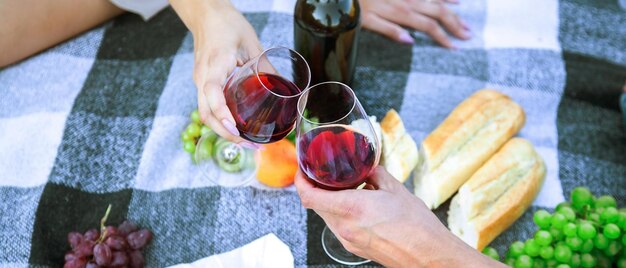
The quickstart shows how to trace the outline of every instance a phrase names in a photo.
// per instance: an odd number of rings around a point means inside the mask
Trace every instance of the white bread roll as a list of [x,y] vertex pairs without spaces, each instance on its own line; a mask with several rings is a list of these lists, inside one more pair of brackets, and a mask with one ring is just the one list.
[[390,109],[381,122],[383,151],[381,163],[390,174],[400,182],[405,182],[411,174],[412,170],[416,167],[418,160],[418,151],[416,143],[407,132],[399,115],[394,109]]
[[494,90],[484,89],[477,92],[459,104],[443,122],[431,133],[424,140],[421,145],[418,168],[414,177],[414,193],[419,197],[432,209],[436,208],[445,201],[487,161],[500,147],[520,130],[526,118],[521,107],[507,96]]
[[544,162],[534,149],[531,143],[521,138],[513,138],[508,142],[475,173],[460,189],[458,193],[452,200],[448,214],[448,226],[452,232],[472,247],[481,250],[518,219],[531,204],[537,195],[543,183],[546,171]]

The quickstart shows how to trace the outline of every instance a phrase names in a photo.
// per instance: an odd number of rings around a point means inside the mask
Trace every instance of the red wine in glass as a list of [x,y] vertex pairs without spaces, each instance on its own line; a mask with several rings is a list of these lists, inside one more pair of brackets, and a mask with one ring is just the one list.
[[351,127],[344,125],[328,125],[315,128],[304,134],[299,141],[300,153],[299,157],[301,168],[319,187],[332,190],[352,189],[363,183],[375,164],[376,154],[372,143],[367,136],[360,133]]
[[[291,96],[297,96],[301,90],[292,82],[278,75],[266,73],[258,73],[258,75],[254,74],[238,78],[242,80],[233,83],[237,88],[224,91],[226,102],[233,116],[241,137],[250,141],[257,143],[269,143],[277,141],[287,136],[292,129],[297,116],[296,104],[299,98]],[[224,88],[229,88],[230,83]]]

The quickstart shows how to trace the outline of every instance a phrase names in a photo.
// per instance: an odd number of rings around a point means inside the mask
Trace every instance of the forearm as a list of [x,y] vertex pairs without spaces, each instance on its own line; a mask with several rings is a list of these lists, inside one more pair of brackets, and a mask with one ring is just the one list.
[[92,0],[86,1],[72,0],[39,1],[35,0],[0,0],[0,49],[0,67],[8,65],[32,55],[104,22],[124,12],[106,0]]
[[[385,239],[379,238],[382,236],[374,236],[371,246],[375,255],[370,256],[376,261],[388,267],[507,267],[500,263],[495,261],[475,250],[467,245],[448,231],[443,226],[426,231],[422,229],[414,228],[408,224],[401,227],[389,228],[380,229],[387,234],[384,234]],[[424,236],[428,237],[428,243],[424,243]],[[413,236],[406,234],[416,234]]]

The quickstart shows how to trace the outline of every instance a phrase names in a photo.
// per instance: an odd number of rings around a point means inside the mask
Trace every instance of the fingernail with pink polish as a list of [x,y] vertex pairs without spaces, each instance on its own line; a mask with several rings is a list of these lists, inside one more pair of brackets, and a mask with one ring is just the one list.
[[470,29],[468,25],[465,21],[461,20],[460,21],[461,25],[466,31],[470,31]]
[[239,145],[245,148],[253,150],[257,150],[261,148],[261,146],[257,144],[249,142],[240,142]]
[[465,31],[462,33],[462,37],[465,39],[468,39],[472,37],[472,36],[471,32],[467,31]]
[[235,136],[239,136],[239,132],[233,123],[226,119],[223,119],[221,122],[224,127],[233,135]]
[[408,44],[412,44],[414,43],[414,39],[409,33],[405,31],[406,32],[401,33],[398,38],[401,43]]

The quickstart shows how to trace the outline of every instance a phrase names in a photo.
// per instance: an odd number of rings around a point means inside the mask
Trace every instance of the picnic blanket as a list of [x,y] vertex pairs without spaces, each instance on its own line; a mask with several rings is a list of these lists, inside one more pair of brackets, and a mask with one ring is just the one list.
[[[180,135],[197,105],[196,89],[192,81],[193,55],[193,38],[170,7],[145,23],[138,15],[128,14],[19,63],[0,69],[0,267],[61,267],[67,247],[66,234],[73,230],[84,231],[97,226],[108,204],[113,206],[108,223],[116,224],[127,218],[153,231],[155,236],[145,253],[148,267],[162,267],[195,260],[242,246],[272,232],[290,247],[297,267],[329,267],[337,265],[325,255],[320,244],[320,234],[324,224],[316,214],[303,208],[293,187],[282,189],[269,189],[257,183],[246,187],[226,188],[213,185],[204,178],[182,147]],[[552,209],[577,186],[586,185],[596,194],[610,194],[616,197],[619,206],[626,206],[626,137],[618,100],[626,75],[626,10],[620,9],[617,1],[579,0],[465,0],[453,7],[471,26],[473,37],[470,41],[453,41],[458,50],[443,49],[419,33],[414,46],[397,44],[365,30],[359,40],[358,64],[353,86],[368,113],[381,118],[390,107],[398,110],[410,134],[418,142],[437,126],[458,103],[482,87],[494,88],[510,96],[524,108],[528,120],[519,135],[530,140],[547,163],[547,176],[542,190],[529,211],[492,243],[502,254],[511,241],[527,239],[534,230],[531,213],[540,208]],[[281,45],[293,48],[293,1],[238,1],[233,1],[254,27],[264,46]],[[435,212],[445,224],[447,202]]]

